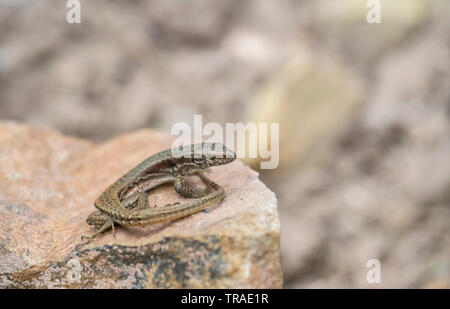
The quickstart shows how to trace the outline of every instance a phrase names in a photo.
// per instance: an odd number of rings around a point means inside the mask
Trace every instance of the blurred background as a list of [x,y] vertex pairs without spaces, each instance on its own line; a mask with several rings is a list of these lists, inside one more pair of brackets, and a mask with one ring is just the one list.
[[[366,22],[366,0],[279,0],[219,1],[215,0],[81,1],[81,24],[67,24],[66,0],[0,0],[0,119],[15,120],[58,130],[99,143],[122,133],[148,126],[169,133],[173,124],[181,121],[192,123],[194,114],[203,114],[203,122],[280,122],[280,165],[276,170],[259,170],[265,184],[277,194],[282,230],[282,263],[286,288],[338,288],[353,287],[420,288],[425,287],[450,288],[450,2],[446,0],[381,0],[381,25]],[[367,261],[373,257],[381,261],[381,284],[369,285],[366,280]],[[257,161],[246,161],[257,170]]]

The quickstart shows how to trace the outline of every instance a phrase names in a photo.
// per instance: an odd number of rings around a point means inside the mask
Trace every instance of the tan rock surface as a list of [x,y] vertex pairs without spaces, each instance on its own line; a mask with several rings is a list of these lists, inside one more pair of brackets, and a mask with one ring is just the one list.
[[[110,231],[102,235],[86,247],[75,249],[82,235],[90,235],[93,229],[85,223],[86,217],[94,210],[93,201],[105,188],[130,169],[150,155],[170,147],[171,137],[149,130],[143,130],[121,136],[108,142],[96,145],[86,141],[62,135],[54,131],[39,129],[10,122],[0,122],[0,218],[0,287],[51,288],[55,287],[121,288],[278,288],[282,286],[279,244],[280,229],[275,195],[258,180],[258,174],[237,161],[211,170],[210,177],[225,188],[226,198],[209,213],[201,212],[178,221],[143,227],[118,227],[115,239]],[[156,189],[150,196],[150,205],[160,205],[180,199],[171,186]]]

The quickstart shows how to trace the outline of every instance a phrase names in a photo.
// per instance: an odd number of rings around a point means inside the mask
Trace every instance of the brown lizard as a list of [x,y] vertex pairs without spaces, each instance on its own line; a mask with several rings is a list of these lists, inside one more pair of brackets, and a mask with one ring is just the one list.
[[[94,225],[96,230],[91,239],[111,226],[114,234],[114,223],[122,225],[141,225],[152,224],[175,220],[197,212],[223,199],[225,194],[223,188],[204,175],[203,171],[211,167],[230,163],[236,159],[235,153],[221,144],[217,143],[200,143],[163,151],[148,158],[120,178],[103,192],[94,203],[98,211],[93,212],[85,221],[90,225]],[[162,207],[150,208],[148,204],[148,191],[165,183],[174,183],[175,190],[181,195],[190,199],[180,203],[166,205]],[[207,189],[201,192],[188,187],[184,183],[184,176],[197,174],[207,186]],[[175,157],[174,153],[177,149],[179,151]]]

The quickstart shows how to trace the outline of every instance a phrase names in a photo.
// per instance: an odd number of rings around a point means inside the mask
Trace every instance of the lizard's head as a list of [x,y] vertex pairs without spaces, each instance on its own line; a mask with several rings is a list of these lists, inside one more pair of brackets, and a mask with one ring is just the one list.
[[223,145],[219,143],[202,143],[204,144],[199,144],[195,152],[194,151],[193,162],[194,164],[203,169],[215,166],[227,164],[235,160],[237,155],[231,150]]

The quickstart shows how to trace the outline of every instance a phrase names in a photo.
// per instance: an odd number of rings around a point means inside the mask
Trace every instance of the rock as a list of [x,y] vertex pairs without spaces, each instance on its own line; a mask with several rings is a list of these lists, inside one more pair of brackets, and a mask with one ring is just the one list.
[[[150,130],[142,130],[122,136],[102,144],[95,144],[52,131],[9,122],[0,122],[0,176],[2,183],[0,190],[0,228],[0,287],[6,288],[282,288],[282,277],[280,263],[280,229],[275,195],[258,180],[258,174],[238,161],[211,169],[210,177],[225,188],[226,196],[222,203],[213,207],[210,213],[201,212],[177,221],[142,227],[117,227],[115,239],[111,232],[104,233],[88,245],[76,249],[83,235],[90,235],[93,230],[84,220],[94,209],[93,202],[100,193],[120,176],[150,155],[170,147],[172,137]],[[153,191],[149,199],[151,205],[160,205],[182,199],[168,186]]]

